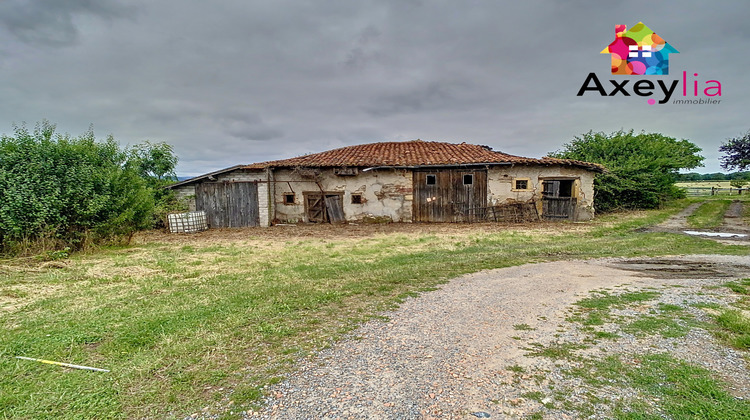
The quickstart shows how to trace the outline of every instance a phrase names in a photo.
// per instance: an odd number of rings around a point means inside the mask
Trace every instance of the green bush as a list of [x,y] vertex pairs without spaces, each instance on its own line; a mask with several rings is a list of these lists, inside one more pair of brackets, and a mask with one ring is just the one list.
[[91,129],[77,138],[55,133],[55,125],[43,120],[32,133],[24,126],[14,126],[14,136],[1,136],[0,141],[0,247],[6,253],[22,244],[50,238],[78,249],[88,242],[127,236],[138,230],[151,226],[154,207],[153,193],[144,180],[128,163],[128,153],[122,150],[111,136],[104,142],[97,142]]
[[579,160],[603,164],[609,171],[598,176],[595,181],[595,202],[598,211],[607,211],[622,209],[646,209],[657,208],[667,200],[684,197],[684,191],[674,186],[678,170],[694,168],[702,165],[703,157],[697,154],[701,149],[687,140],[679,140],[656,133],[634,133],[633,129],[628,132],[622,130],[611,134],[589,132],[564,145],[564,149],[549,155],[554,157]]

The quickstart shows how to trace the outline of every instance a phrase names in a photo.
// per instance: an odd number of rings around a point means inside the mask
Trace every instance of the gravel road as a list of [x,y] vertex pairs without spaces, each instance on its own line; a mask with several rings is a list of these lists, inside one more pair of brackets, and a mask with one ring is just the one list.
[[[566,321],[572,304],[596,289],[625,287],[631,290],[655,288],[661,291],[661,301],[681,305],[696,299],[726,303],[727,299],[717,288],[705,289],[733,278],[750,277],[750,257],[712,256],[683,256],[657,259],[608,259],[543,263],[486,271],[453,279],[439,289],[408,300],[396,310],[385,314],[388,321],[372,320],[330,348],[300,362],[299,369],[287,380],[265,390],[267,397],[260,411],[244,413],[246,418],[279,419],[473,419],[486,415],[496,418],[522,418],[540,408],[545,401],[533,401],[522,396],[532,390],[546,394],[552,389],[570,388],[572,401],[583,391],[580,384],[562,374],[566,362],[528,355],[528,344],[583,340],[583,335],[573,323]],[[750,398],[750,378],[743,358],[735,352],[718,346],[709,334],[701,330],[695,330],[682,339],[650,339],[645,341],[630,337],[602,342],[607,351],[665,351],[718,372],[732,381],[733,393],[739,397]],[[558,409],[548,409],[544,418],[577,418],[576,413]],[[517,374],[518,366],[529,372],[544,372],[544,377]],[[623,390],[605,391],[614,393],[627,392]]]

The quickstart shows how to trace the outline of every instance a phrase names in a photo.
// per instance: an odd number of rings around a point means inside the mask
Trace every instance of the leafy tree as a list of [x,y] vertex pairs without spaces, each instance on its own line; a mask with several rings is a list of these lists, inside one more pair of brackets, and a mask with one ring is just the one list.
[[683,196],[684,192],[673,185],[680,169],[690,169],[702,165],[703,157],[697,154],[702,150],[688,140],[678,140],[661,134],[620,130],[610,134],[591,131],[564,145],[564,149],[550,154],[554,157],[579,160],[603,164],[609,170],[595,179],[595,203],[599,211],[610,211],[618,209],[651,208],[657,207],[667,200]]
[[713,181],[717,181],[726,180],[727,176],[722,173],[719,172],[715,173],[710,173],[705,175],[703,179],[706,180]]
[[730,186],[737,188],[746,188],[750,183],[750,172],[736,172],[734,173],[728,174],[727,178],[730,180]]
[[730,186],[734,187],[735,188],[743,188],[748,185],[750,181],[743,179],[741,179],[737,178],[739,179],[734,179],[730,181]]
[[676,181],[698,181],[703,179],[702,177],[703,175],[698,173],[692,172],[684,174],[678,174],[676,179],[678,180]]
[[179,201],[174,191],[163,188],[176,181],[175,169],[178,159],[173,150],[172,146],[164,142],[151,143],[149,140],[128,148],[128,165],[139,173],[152,191],[155,203],[152,221],[154,227],[164,227],[167,215],[169,212],[187,210],[185,204]]
[[56,126],[44,120],[31,132],[24,126],[14,126],[14,136],[0,136],[0,248],[7,250],[24,241],[32,241],[45,237],[51,237],[75,248],[83,246],[86,241],[132,234],[136,230],[150,227],[154,204],[153,195],[146,183],[128,163],[128,154],[121,149],[111,136],[102,142],[96,142],[92,128],[78,138],[55,133]]
[[149,141],[145,141],[130,148],[129,153],[129,164],[145,179],[154,179],[160,181],[176,181],[175,169],[178,159],[175,155],[172,146],[164,142],[153,143]]
[[729,139],[719,147],[719,151],[724,152],[724,156],[720,158],[722,168],[727,169],[738,169],[741,171],[750,168],[750,131],[749,131],[743,135]]

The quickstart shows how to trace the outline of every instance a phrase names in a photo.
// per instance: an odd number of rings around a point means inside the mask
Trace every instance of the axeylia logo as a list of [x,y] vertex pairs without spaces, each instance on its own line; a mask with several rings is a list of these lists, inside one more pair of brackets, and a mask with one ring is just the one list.
[[615,30],[616,35],[615,40],[600,53],[611,55],[611,64],[612,74],[625,75],[665,75],[669,73],[669,53],[680,53],[662,38],[641,22],[640,22],[628,31],[625,25],[616,25]]
[[[650,97],[646,102],[650,105],[668,103],[673,95],[681,91],[683,99],[673,99],[672,104],[717,104],[722,101],[714,97],[722,95],[721,83],[717,80],[707,80],[699,87],[699,73],[683,71],[681,80],[647,79],[634,80],[630,78],[609,81],[612,86],[611,90],[606,89],[595,73],[589,73],[576,95],[581,97],[587,92],[596,92],[603,96],[631,96],[631,91],[635,96]],[[601,53],[611,55],[611,74],[631,76],[661,76],[669,74],[669,55],[680,53],[676,49],[640,21],[629,30],[623,25],[615,25],[615,39]],[[654,98],[654,94],[661,94],[661,99]],[[689,73],[693,76],[694,80],[689,80]]]

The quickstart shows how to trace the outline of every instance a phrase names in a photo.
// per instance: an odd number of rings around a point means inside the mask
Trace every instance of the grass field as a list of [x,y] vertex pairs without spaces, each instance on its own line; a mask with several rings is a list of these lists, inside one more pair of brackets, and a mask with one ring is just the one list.
[[682,188],[712,188],[710,187],[718,188],[733,188],[730,184],[731,181],[703,181],[683,182],[679,182],[675,183],[676,186]]
[[731,200],[720,200],[716,199],[714,200],[706,201],[691,215],[687,218],[687,222],[690,227],[695,228],[704,229],[715,228],[721,225],[724,219],[724,215],[731,204]]
[[[222,404],[237,412],[257,401],[263,387],[291,370],[296,359],[326,346],[359,323],[400,302],[404,298],[432,288],[457,274],[540,261],[611,256],[650,256],[689,253],[747,254],[747,248],[677,234],[636,232],[640,228],[657,223],[684,207],[685,201],[665,210],[624,213],[606,216],[586,224],[547,224],[504,227],[495,225],[405,226],[382,232],[378,227],[319,227],[298,232],[279,227],[213,232],[191,236],[145,235],[134,246],[103,249],[64,260],[41,262],[32,259],[0,260],[0,419],[179,418]],[[13,358],[17,356],[35,357],[109,369],[109,373],[70,370]]]

